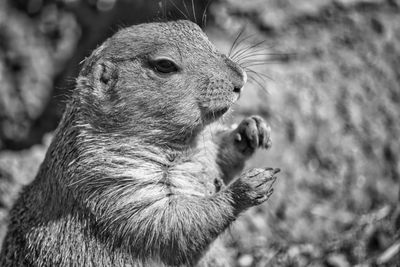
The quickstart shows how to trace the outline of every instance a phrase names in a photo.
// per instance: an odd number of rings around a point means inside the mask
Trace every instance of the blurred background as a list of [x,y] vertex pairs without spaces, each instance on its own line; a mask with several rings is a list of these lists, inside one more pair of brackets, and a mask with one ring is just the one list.
[[252,114],[260,114],[271,124],[273,133],[273,146],[271,150],[258,153],[248,166],[274,166],[282,169],[272,197],[268,202],[243,214],[227,233],[230,250],[237,266],[400,266],[400,200],[399,196],[400,148],[400,1],[396,0],[225,0],[199,1],[167,0],[4,0],[0,2],[0,244],[5,233],[8,213],[22,186],[32,181],[61,116],[65,104],[74,87],[80,63],[98,45],[121,27],[166,18],[175,19],[187,17],[202,26],[211,40],[221,51],[229,52],[236,37],[241,33],[233,50],[246,66],[251,77],[229,122],[238,122],[243,118]]

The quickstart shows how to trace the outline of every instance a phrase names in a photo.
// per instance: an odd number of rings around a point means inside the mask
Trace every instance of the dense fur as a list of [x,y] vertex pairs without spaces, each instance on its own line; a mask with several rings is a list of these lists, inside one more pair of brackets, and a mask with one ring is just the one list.
[[[211,245],[214,241],[242,211],[266,200],[272,192],[271,188],[276,170],[255,169],[243,174],[231,184],[232,178],[242,170],[244,162],[257,148],[269,146],[269,129],[260,117],[252,117],[246,120],[235,130],[229,130],[211,123],[228,109],[237,98],[245,79],[243,71],[227,57],[217,52],[199,28],[190,21],[144,24],[121,30],[101,46],[86,60],[77,82],[77,87],[68,105],[38,174],[33,183],[25,188],[11,213],[9,228],[0,257],[0,266],[145,266],[178,265],[228,266],[217,243]],[[180,70],[172,74],[158,73],[150,63],[159,56],[174,59]],[[210,244],[211,250],[205,254]]]

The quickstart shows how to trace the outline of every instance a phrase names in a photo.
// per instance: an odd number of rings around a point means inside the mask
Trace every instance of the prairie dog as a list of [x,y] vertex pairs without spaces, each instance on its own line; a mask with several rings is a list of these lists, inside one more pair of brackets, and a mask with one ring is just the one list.
[[224,255],[213,255],[216,240],[241,212],[266,200],[271,195],[277,169],[253,169],[239,175],[237,179],[232,181],[233,177],[241,172],[245,162],[257,148],[268,148],[270,144],[270,129],[261,117],[254,116],[247,118],[234,131],[213,123],[225,113],[238,98],[246,79],[246,74],[238,64],[216,50],[199,27],[190,21],[140,24],[121,30],[107,40],[86,59],[78,78],[76,87],[35,180],[23,190],[11,213],[10,223],[0,256],[0,266],[227,266],[228,262],[218,258]]

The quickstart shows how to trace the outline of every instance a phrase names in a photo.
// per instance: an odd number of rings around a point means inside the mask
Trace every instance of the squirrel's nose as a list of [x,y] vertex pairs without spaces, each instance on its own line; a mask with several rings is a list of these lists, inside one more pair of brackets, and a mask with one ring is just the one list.
[[240,93],[244,85],[247,81],[247,75],[245,71],[235,62],[233,61],[229,58],[225,56],[224,55],[225,63],[229,66],[230,70],[230,75],[233,87],[233,91],[236,93]]
[[232,90],[236,93],[241,93],[242,88],[243,88],[247,81],[247,75],[246,71],[242,69],[241,72],[242,70],[242,78],[241,82],[235,83],[234,84],[234,90]]

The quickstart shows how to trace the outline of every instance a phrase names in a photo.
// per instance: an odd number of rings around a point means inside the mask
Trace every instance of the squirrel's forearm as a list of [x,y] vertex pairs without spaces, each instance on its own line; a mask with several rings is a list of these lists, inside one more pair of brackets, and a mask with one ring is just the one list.
[[226,185],[238,174],[243,170],[246,161],[248,157],[239,151],[235,145],[234,135],[231,130],[226,130],[219,133],[217,143],[218,147],[217,162],[223,174],[223,179]]
[[[199,149],[197,153],[192,159],[204,165],[209,166],[216,163],[215,167],[219,169],[219,172],[225,184],[227,184],[238,174],[242,171],[246,161],[249,156],[244,154],[236,147],[235,134],[232,130],[225,126],[218,124],[211,124],[198,136],[198,147]],[[208,160],[212,158],[212,161]]]
[[211,243],[236,219],[235,214],[237,214],[236,210],[233,206],[229,190],[224,190],[208,199],[202,198],[193,199],[177,195],[175,200],[171,200],[176,205],[166,207],[168,212],[161,215],[161,220],[165,219],[169,220],[168,224],[164,226],[163,232],[158,233],[160,240],[164,240],[160,254],[162,260],[167,263],[173,265],[179,265],[183,263],[191,265],[195,263]]
[[[178,266],[186,263],[192,267],[210,244],[219,235],[236,219],[236,215],[241,211],[236,206],[231,188],[227,188],[210,197],[205,197],[172,193],[163,185],[150,185],[137,192],[133,192],[131,196],[122,196],[114,203],[108,202],[111,206],[98,208],[104,213],[99,216],[102,220],[100,224],[111,233],[120,233],[112,238],[119,239],[112,243],[119,243],[128,249],[133,247],[132,252],[140,259],[146,259],[154,256],[169,265]],[[118,214],[114,209],[118,206]],[[115,214],[121,215],[116,219]]]

